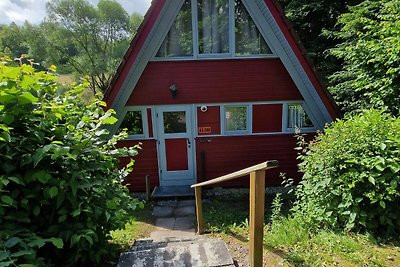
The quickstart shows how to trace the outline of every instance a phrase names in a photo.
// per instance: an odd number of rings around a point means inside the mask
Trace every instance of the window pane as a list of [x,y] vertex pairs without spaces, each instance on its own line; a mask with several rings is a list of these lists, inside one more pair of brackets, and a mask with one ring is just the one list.
[[243,131],[247,130],[247,107],[225,107],[225,130],[228,131]]
[[156,56],[157,57],[169,57],[192,56],[193,54],[193,44],[192,27],[191,2],[190,0],[186,0],[178,14],[176,19]]
[[198,18],[199,40],[199,50],[200,54],[229,53],[229,0],[199,0],[198,3]]
[[271,50],[265,41],[257,27],[251,17],[241,0],[235,0],[235,27],[236,49],[236,55],[247,55],[268,54],[272,54]]
[[143,130],[142,112],[140,111],[128,111],[124,118],[122,123],[121,124],[120,129],[128,128],[128,135],[139,135],[144,133]]
[[289,105],[288,108],[288,128],[299,128],[314,127],[314,126],[309,117],[306,113],[303,107],[299,104],[294,104],[296,105]]
[[186,115],[184,111],[181,111],[177,112],[165,112],[163,113],[164,125],[164,133],[186,133]]

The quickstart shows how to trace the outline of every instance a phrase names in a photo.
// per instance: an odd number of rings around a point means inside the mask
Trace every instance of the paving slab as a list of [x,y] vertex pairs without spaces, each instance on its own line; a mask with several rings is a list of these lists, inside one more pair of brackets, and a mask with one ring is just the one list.
[[180,200],[177,202],[177,206],[180,207],[191,206],[195,206],[195,200]]
[[166,217],[173,217],[174,213],[174,209],[173,207],[161,206],[155,206],[153,209],[152,215],[157,218]]
[[163,201],[158,201],[156,204],[156,206],[169,207],[176,207],[178,203],[178,201],[176,200],[165,200]]
[[194,227],[190,229],[182,230],[158,230],[154,231],[150,234],[150,238],[156,240],[162,240],[170,238],[191,238],[196,236]]
[[177,217],[175,220],[175,224],[173,229],[176,230],[183,230],[194,229],[194,218],[192,217]]
[[207,266],[211,267],[222,266],[234,266],[234,263],[226,245],[222,240],[200,239],[191,241],[169,242],[165,245],[164,241],[161,247],[157,246],[157,242],[154,243],[154,248],[140,251],[131,251],[121,254],[118,264],[118,267],[161,266],[185,266],[202,267]]
[[178,217],[195,216],[196,215],[195,208],[194,206],[184,206],[182,207],[178,207],[174,209],[174,214],[177,218]]
[[173,230],[174,228],[176,219],[174,218],[158,218],[157,217],[155,226],[156,226],[158,230]]

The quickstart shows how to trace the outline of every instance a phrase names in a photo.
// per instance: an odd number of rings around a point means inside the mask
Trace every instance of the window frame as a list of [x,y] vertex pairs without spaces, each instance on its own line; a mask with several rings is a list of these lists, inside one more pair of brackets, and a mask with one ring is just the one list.
[[302,133],[307,132],[314,132],[318,130],[318,129],[316,121],[310,111],[308,107],[304,101],[299,101],[295,102],[285,102],[283,106],[283,111],[282,126],[283,132],[288,133],[294,133],[296,132],[296,128],[294,128],[288,127],[289,115],[289,106],[292,105],[301,105],[305,112],[308,117],[314,126],[310,127],[304,127],[298,128]]
[[149,129],[148,120],[147,107],[125,107],[121,117],[116,128],[118,132],[125,117],[128,112],[140,111],[142,116],[142,124],[143,134],[129,135],[128,136],[125,140],[133,140],[148,139],[149,137]]
[[[235,104],[225,104],[220,106],[221,126],[221,134],[224,135],[228,136],[233,135],[238,135],[251,134],[252,132],[252,120],[251,122],[252,116],[252,109],[250,108],[251,104],[244,104],[239,103]],[[245,107],[246,109],[246,130],[234,130],[234,131],[226,129],[226,108],[230,108],[231,107],[237,108],[240,107]]]
[[[225,53],[214,53],[204,54],[199,52],[199,36],[198,13],[197,0],[191,0],[192,22],[192,35],[193,55],[186,56],[158,57],[156,56],[164,41],[169,32],[170,28],[155,52],[152,58],[152,61],[170,61],[193,60],[221,59],[260,58],[278,58],[271,45],[268,41],[263,35],[254,18],[253,21],[260,32],[262,37],[270,49],[272,54],[252,54],[240,55],[236,54],[236,36],[235,31],[236,27],[235,0],[228,0],[229,10],[228,9],[229,16],[228,20],[229,26],[228,32],[229,48],[229,52]],[[178,12],[180,11],[185,1],[183,0]],[[174,20],[171,25],[175,22],[175,17]]]

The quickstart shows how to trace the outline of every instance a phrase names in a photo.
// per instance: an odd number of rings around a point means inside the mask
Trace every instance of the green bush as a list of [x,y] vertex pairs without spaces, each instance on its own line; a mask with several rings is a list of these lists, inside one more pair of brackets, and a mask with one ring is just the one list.
[[70,88],[61,87],[55,81],[55,76],[44,72],[35,72],[31,66],[11,67],[3,62],[0,66],[0,266],[16,266],[22,264],[32,264],[36,266],[69,265],[81,265],[98,262],[110,252],[108,247],[109,231],[124,226],[129,211],[134,210],[139,202],[130,197],[126,187],[121,183],[133,163],[122,170],[118,170],[118,156],[136,155],[137,149],[118,149],[114,146],[126,133],[108,138],[108,132],[103,126],[115,123],[112,111],[103,111],[105,103],[97,99],[92,104],[83,104],[79,99],[81,92],[85,89],[85,85],[77,85]]
[[377,110],[370,110],[350,118],[337,121],[327,128],[324,133],[320,133],[305,149],[306,153],[299,156],[302,162],[299,166],[304,175],[296,191],[297,200],[294,207],[294,214],[301,217],[307,222],[315,226],[327,226],[344,228],[350,230],[393,233],[400,233],[400,186],[400,120]]

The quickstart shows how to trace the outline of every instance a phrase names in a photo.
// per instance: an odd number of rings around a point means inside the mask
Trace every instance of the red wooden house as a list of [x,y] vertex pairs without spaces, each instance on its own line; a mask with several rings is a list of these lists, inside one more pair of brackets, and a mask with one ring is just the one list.
[[[115,77],[105,99],[109,106],[117,111],[120,120],[113,130],[128,128],[129,138],[121,143],[125,146],[131,146],[141,142],[143,149],[137,157],[134,172],[126,179],[132,190],[144,190],[146,174],[151,176],[151,186],[185,186],[216,177],[268,160],[279,160],[280,168],[267,173],[267,185],[280,184],[279,172],[284,172],[291,177],[298,177],[295,147],[294,129],[298,127],[303,132],[316,132],[336,118],[335,106],[326,90],[322,86],[280,11],[273,0],[154,0]],[[245,186],[247,179],[242,179],[226,185],[233,186]]]

